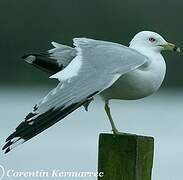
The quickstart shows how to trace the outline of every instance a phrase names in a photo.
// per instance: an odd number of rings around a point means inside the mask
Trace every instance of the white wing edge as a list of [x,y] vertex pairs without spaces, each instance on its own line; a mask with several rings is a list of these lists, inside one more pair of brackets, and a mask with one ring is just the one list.
[[[61,71],[60,71],[57,73],[49,77],[49,78],[58,79],[59,81],[63,81],[68,80],[75,76],[77,76],[80,69],[82,65],[82,49],[80,48],[78,42],[77,44],[77,39],[81,39],[79,38],[75,38],[73,39],[74,45],[77,47],[75,47],[77,51],[77,56],[72,60],[68,66]],[[57,44],[56,45],[57,47]]]

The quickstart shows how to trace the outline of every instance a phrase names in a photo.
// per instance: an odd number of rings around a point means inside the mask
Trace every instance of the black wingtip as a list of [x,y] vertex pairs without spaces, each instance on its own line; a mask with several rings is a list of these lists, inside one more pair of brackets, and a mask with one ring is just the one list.
[[7,137],[6,142],[10,141],[13,137],[14,139],[14,136],[15,132],[13,133],[9,136]]
[[28,54],[23,56],[22,55],[22,59],[26,61],[27,63],[32,64],[36,59],[36,55],[34,54]]
[[11,149],[9,148],[8,147],[4,153],[7,154],[9,152],[10,152]]
[[3,146],[2,150],[4,150],[13,144],[10,140],[9,142],[8,142]]
[[6,148],[6,143],[2,148],[2,150],[5,150]]

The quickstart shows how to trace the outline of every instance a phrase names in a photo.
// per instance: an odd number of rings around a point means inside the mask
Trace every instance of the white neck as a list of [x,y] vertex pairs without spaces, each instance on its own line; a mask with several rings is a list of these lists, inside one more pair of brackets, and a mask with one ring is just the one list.
[[130,45],[129,47],[137,51],[150,59],[153,59],[151,58],[156,59],[162,59],[163,57],[161,54],[160,50],[159,49],[151,48],[144,47],[140,45],[134,44],[130,44]]

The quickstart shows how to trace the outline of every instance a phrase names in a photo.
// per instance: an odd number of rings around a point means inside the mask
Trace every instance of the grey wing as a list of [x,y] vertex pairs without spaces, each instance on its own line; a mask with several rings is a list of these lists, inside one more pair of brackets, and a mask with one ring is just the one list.
[[52,44],[54,47],[55,48],[51,49],[44,53],[32,53],[25,55],[22,57],[27,63],[32,65],[50,74],[54,74],[65,68],[72,60],[76,55],[77,51],[74,48],[64,45],[54,42],[52,42]]
[[140,54],[128,48],[118,44],[101,41],[92,40],[84,38],[78,38],[73,40],[76,47],[77,52],[77,56],[73,60],[64,70],[52,76],[52,78],[56,78],[61,81],[55,89],[54,89],[34,107],[33,111],[27,115],[25,119],[7,139],[7,142],[3,148],[6,149],[5,153],[9,152],[12,149],[18,145],[21,144],[35,136],[59,121],[82,105],[88,101],[93,97],[112,85],[119,77],[125,73],[134,69],[146,62],[146,58]]

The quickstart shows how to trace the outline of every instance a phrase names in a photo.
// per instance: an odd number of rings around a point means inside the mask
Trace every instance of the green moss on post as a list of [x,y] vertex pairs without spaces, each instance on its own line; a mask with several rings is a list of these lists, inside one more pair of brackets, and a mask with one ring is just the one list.
[[100,134],[99,141],[99,149],[98,172],[104,172],[104,176],[97,179],[100,180],[151,180],[152,167],[153,163],[154,143],[154,139],[151,137],[140,136],[128,134],[121,135],[105,134]]

